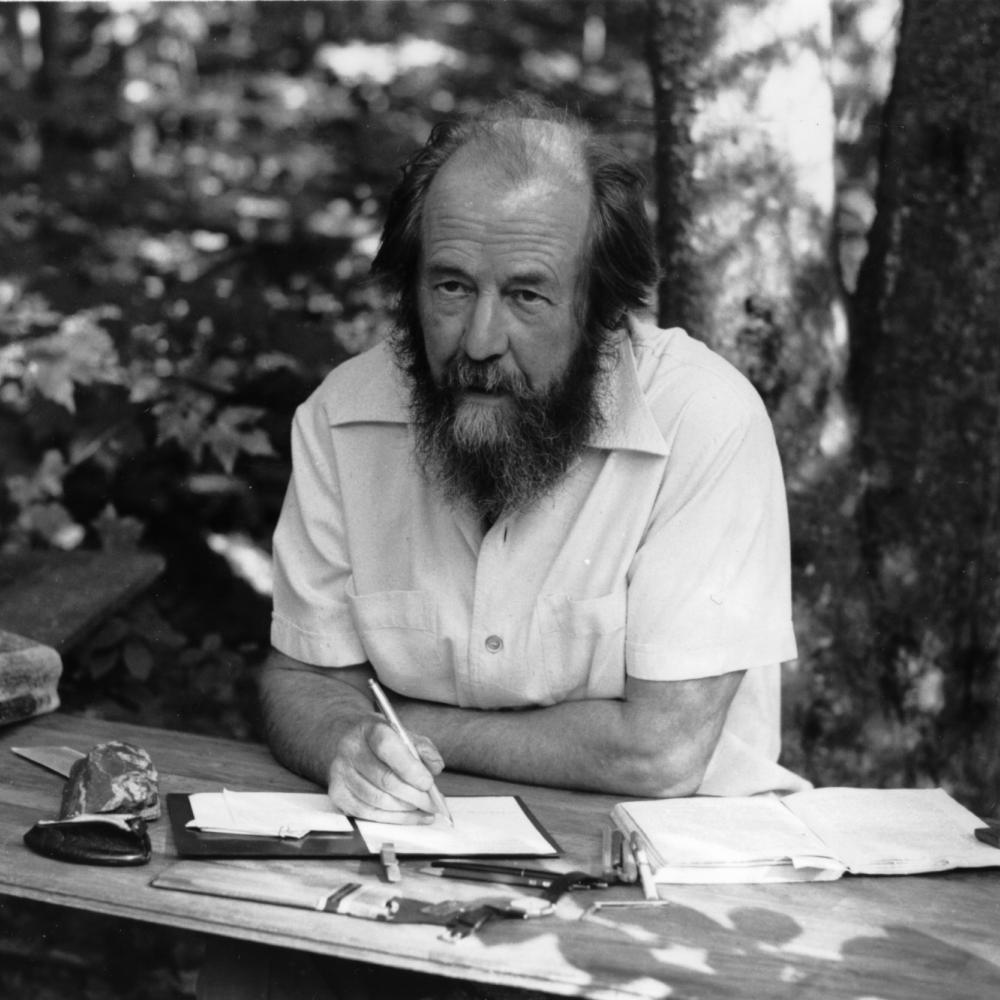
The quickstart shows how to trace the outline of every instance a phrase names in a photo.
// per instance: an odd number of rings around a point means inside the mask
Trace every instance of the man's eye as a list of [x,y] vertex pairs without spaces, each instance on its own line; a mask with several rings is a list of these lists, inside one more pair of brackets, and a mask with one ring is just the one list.
[[530,306],[540,304],[547,301],[544,297],[535,291],[530,289],[516,289],[511,293],[513,298],[521,304]]
[[436,290],[445,295],[454,297],[464,294],[466,290],[465,286],[460,282],[456,280],[446,280],[436,284]]

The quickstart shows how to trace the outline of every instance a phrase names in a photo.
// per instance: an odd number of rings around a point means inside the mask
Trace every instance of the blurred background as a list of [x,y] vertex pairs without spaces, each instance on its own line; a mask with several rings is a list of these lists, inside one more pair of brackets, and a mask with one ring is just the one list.
[[287,480],[290,417],[294,409],[338,361],[371,345],[387,331],[385,304],[367,277],[387,196],[403,159],[422,143],[435,120],[524,87],[566,102],[618,127],[648,165],[652,145],[650,87],[635,25],[642,5],[443,3],[3,4],[0,11],[0,545],[7,554],[28,547],[144,547],[164,553],[168,569],[149,600],[112,622],[69,658],[60,693],[67,708],[186,729],[249,736],[255,733],[248,670],[266,649],[269,624],[269,541]]
[[[259,739],[251,676],[268,648],[271,536],[288,476],[291,413],[333,366],[386,336],[387,306],[367,275],[398,166],[440,119],[523,89],[572,108],[630,152],[646,174],[665,274],[655,307],[663,324],[679,323],[729,357],[752,379],[771,411],[784,461],[791,508],[799,659],[786,668],[784,763],[820,784],[942,785],[971,808],[990,815],[998,803],[998,473],[997,232],[1000,98],[990,75],[1000,48],[1000,17],[987,0],[956,0],[948,17],[923,0],[548,0],[387,2],[0,4],[0,559],[30,549],[152,550],[166,557],[166,572],[147,595],[94,632],[66,658],[60,691],[66,710],[242,739]],[[7,997],[189,997],[200,941],[196,938],[1,903],[0,993]]]

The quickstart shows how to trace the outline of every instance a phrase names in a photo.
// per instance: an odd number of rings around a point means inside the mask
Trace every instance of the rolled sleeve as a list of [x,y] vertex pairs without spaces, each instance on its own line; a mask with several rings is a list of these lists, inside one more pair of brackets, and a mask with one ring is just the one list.
[[351,573],[344,520],[330,430],[322,405],[313,398],[298,409],[292,428],[292,474],[273,538],[274,589],[271,643],[277,650],[302,661],[321,666],[346,666],[362,662],[367,658],[350,613],[346,595]]

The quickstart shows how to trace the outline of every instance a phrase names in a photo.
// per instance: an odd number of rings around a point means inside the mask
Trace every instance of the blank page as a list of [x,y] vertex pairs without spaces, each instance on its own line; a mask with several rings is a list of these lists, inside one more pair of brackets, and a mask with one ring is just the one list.
[[982,867],[1000,865],[1000,850],[975,840],[974,829],[985,824],[941,789],[887,789],[827,788],[798,793],[787,797],[782,802],[823,840],[832,853],[844,860],[850,872],[857,874],[903,874],[943,870],[959,867]]

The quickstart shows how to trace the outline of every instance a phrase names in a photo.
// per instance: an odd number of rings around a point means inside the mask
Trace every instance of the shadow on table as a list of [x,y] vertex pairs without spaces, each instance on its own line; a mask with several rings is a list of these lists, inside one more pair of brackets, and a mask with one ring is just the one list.
[[[861,935],[845,940],[836,958],[804,954],[808,941],[799,941],[800,952],[788,953],[805,931],[790,915],[763,907],[738,907],[727,912],[728,925],[682,904],[659,910],[608,911],[584,921],[592,932],[559,940],[564,960],[585,974],[581,979],[627,996],[694,1000],[740,996],[763,1000],[815,1000],[819,998],[901,1000],[932,996],[934,1000],[967,1000],[972,997],[1000,997],[1000,965],[902,923],[883,926],[881,935]],[[88,914],[67,913],[47,905],[20,900],[0,901],[0,936],[6,940],[0,965],[0,994],[11,1000],[168,1000],[192,996],[203,947],[202,936]],[[417,1000],[543,1000],[551,995],[509,987],[485,986],[447,978],[382,970],[393,982],[393,992],[379,997]],[[527,928],[539,936],[552,933],[543,919],[529,924],[493,925],[479,936],[485,947],[525,940]],[[622,950],[635,954],[635,973],[622,972]],[[614,955],[614,963],[601,963],[601,954]],[[656,965],[655,977],[641,972]]]
[[[836,959],[787,950],[804,932],[800,924],[789,915],[761,907],[741,907],[728,912],[729,927],[692,908],[678,905],[659,911],[635,911],[600,921],[606,934],[605,947],[610,953],[616,946],[634,948],[641,943],[663,971],[645,985],[612,969],[603,968],[604,982],[640,996],[686,998],[747,996],[762,1000],[807,1000],[811,997],[857,998],[878,996],[879,1000],[907,1000],[933,996],[935,1000],[966,1000],[970,997],[1000,997],[1000,965],[924,932],[897,923],[882,927],[884,935],[858,936],[845,940]],[[574,938],[561,941],[565,961],[583,969],[594,969],[595,949]],[[653,983],[663,984],[659,993]]]

